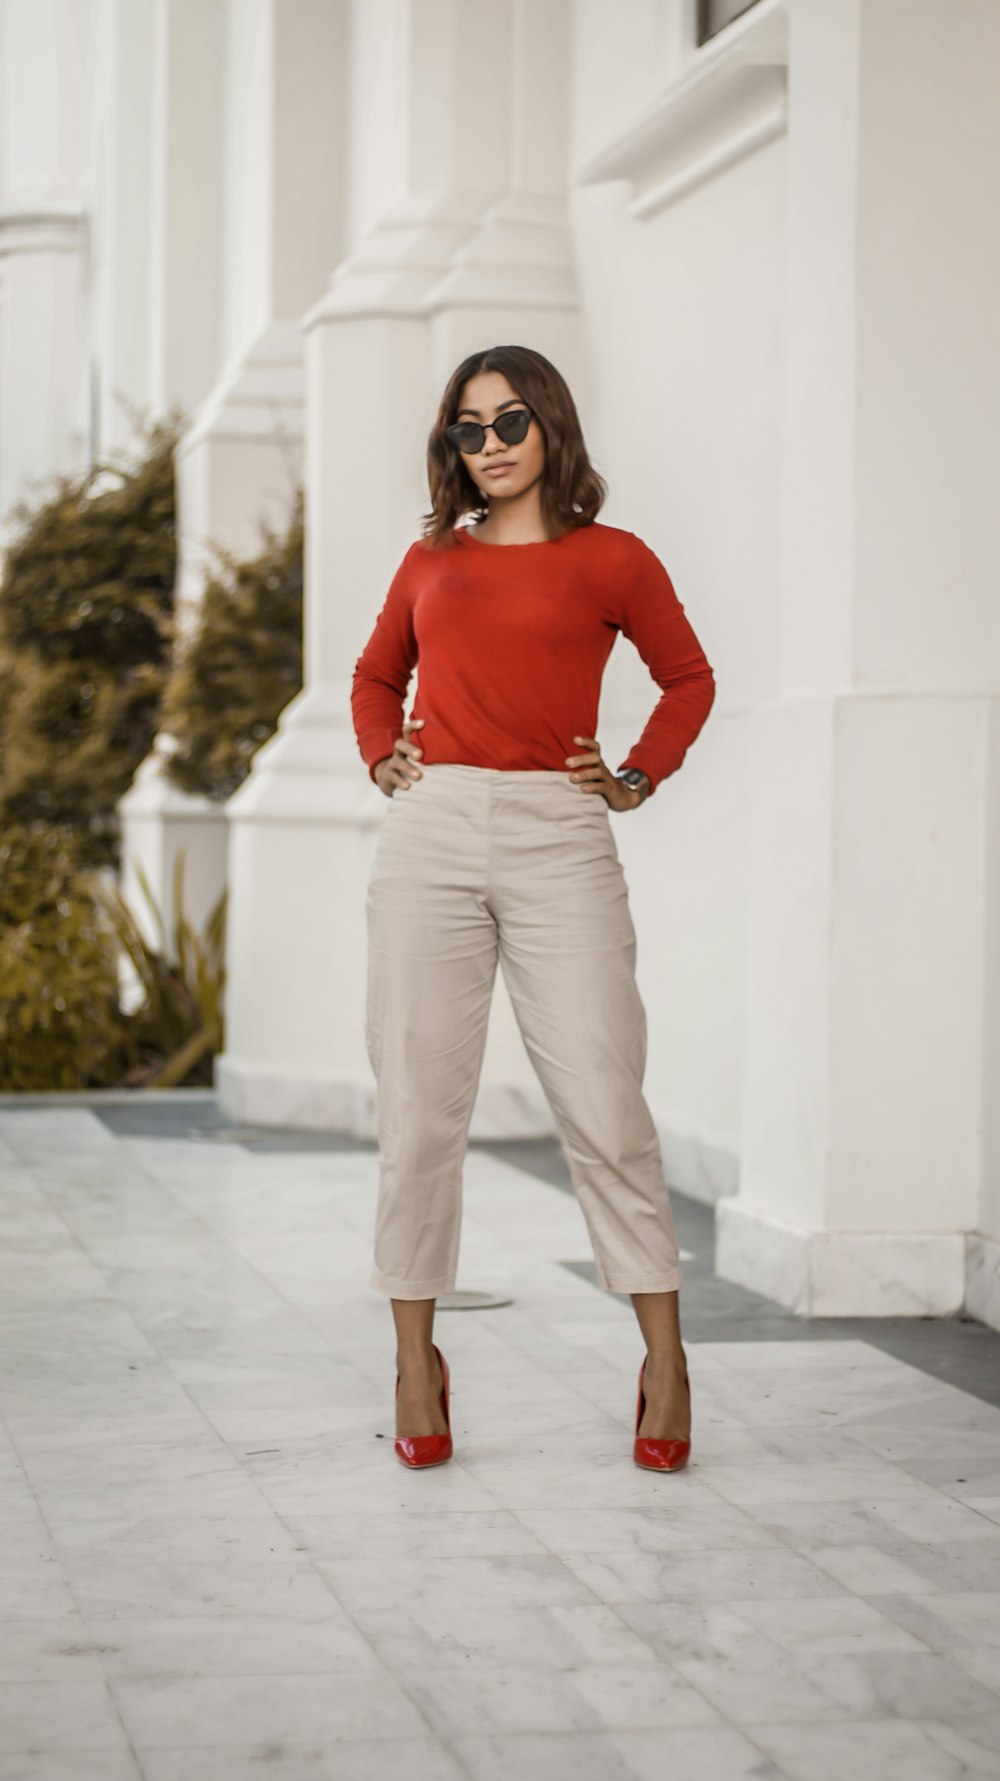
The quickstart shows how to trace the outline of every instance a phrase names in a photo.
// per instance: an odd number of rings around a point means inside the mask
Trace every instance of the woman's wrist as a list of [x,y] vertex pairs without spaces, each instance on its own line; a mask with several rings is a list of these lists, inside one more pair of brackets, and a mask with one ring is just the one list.
[[629,768],[615,776],[638,794],[638,802],[634,807],[638,807],[651,793],[652,785],[648,775],[643,770],[636,768]]

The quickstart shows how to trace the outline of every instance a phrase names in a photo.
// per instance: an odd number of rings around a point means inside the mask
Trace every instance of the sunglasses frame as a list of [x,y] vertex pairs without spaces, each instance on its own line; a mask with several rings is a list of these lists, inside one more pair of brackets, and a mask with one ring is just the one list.
[[[487,430],[492,429],[498,441],[504,445],[512,445],[522,443],[527,434],[531,421],[535,416],[526,403],[520,407],[509,409],[498,415],[495,421],[484,423],[469,421],[457,421],[449,425],[444,429],[450,441],[462,455],[478,455],[485,447]],[[512,418],[526,413],[529,420],[521,439],[507,440],[499,430],[499,425],[508,417]],[[462,445],[456,435],[461,428],[477,427],[481,435],[480,443],[474,447]]]

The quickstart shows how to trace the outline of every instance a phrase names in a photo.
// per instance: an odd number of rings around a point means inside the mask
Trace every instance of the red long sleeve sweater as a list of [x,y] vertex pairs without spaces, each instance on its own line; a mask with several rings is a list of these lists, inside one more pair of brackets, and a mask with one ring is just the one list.
[[585,752],[573,737],[596,737],[602,673],[619,630],[635,645],[662,693],[638,740],[616,770],[635,765],[648,775],[652,787],[677,770],[705,722],[716,695],[713,673],[661,561],[636,534],[594,521],[546,542],[504,546],[486,543],[458,527],[453,545],[431,550],[419,538],[405,553],[353,675],[351,703],[359,750],[373,778],[375,765],[390,754],[402,732],[403,703],[413,670],[419,662],[418,683],[409,717],[426,721],[414,735],[426,763],[455,762],[506,770],[549,769],[569,773],[565,757]]

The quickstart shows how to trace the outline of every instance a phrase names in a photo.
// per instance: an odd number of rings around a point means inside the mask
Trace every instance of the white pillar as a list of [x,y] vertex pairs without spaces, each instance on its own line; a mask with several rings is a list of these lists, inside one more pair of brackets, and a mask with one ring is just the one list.
[[94,424],[96,448],[102,454],[130,445],[135,435],[135,412],[148,412],[152,403],[154,376],[151,333],[153,253],[152,205],[154,150],[155,51],[157,23],[157,0],[102,0],[92,139],[93,179],[90,277],[93,309],[91,336],[94,379]]
[[[222,354],[225,143],[226,0],[155,0],[143,35],[137,17],[120,11],[114,22],[113,60],[125,67],[146,57],[150,108],[146,202],[147,305],[139,323],[148,357],[146,395],[155,414],[177,407],[192,413],[211,388]],[[174,926],[174,867],[179,850],[185,853],[185,912],[199,927],[224,883],[225,821],[207,799],[190,799],[170,785],[162,769],[170,743],[159,737],[118,806],[121,826],[121,888],[138,921],[153,938],[155,926],[137,876],[144,873],[169,934]],[[137,239],[116,228],[109,241],[105,309],[128,280]],[[119,139],[133,133],[132,87],[117,79],[113,87]],[[186,545],[184,503],[178,474],[178,587],[183,594]]]
[[[501,341],[528,340],[552,354],[573,375],[578,363],[575,287],[566,223],[566,155],[572,14],[567,0],[534,9],[524,1],[480,9],[455,0],[355,6],[352,18],[352,135],[348,196],[350,252],[307,322],[307,683],[229,806],[232,820],[230,958],[227,1051],[216,1067],[221,1103],[237,1118],[321,1125],[368,1135],[374,1130],[374,1085],[365,1046],[365,889],[385,803],[358,755],[350,714],[350,677],[401,555],[416,536],[428,500],[423,468],[426,439],[442,381],[463,353]],[[525,1055],[499,982],[471,1135],[552,1130],[551,1117]]]
[[87,217],[89,101],[94,42],[94,14],[91,0],[4,0],[0,14],[0,446],[0,513],[5,517],[33,482],[84,466],[90,453],[91,404],[88,342]]
[[[204,276],[218,296],[214,343],[206,333],[201,348],[215,379],[177,450],[179,525],[178,607],[182,628],[193,626],[215,544],[239,556],[253,556],[263,547],[263,524],[279,529],[288,523],[294,490],[303,478],[304,353],[299,317],[321,291],[336,256],[340,236],[338,194],[343,117],[338,90],[346,51],[343,7],[335,0],[224,0],[216,14],[169,13],[160,24],[205,62],[197,88],[205,96],[216,93],[212,149],[218,160],[220,187],[215,236]],[[184,849],[188,913],[200,924],[226,883],[228,828],[225,806],[180,792],[165,775],[170,739],[161,736],[120,805],[123,828],[123,890],[142,920],[144,907],[134,867],[141,864],[161,905],[171,914],[174,862]],[[160,331],[165,378],[174,330]],[[173,365],[170,376],[195,376],[195,360]],[[167,291],[165,301],[177,303],[179,293]],[[172,93],[169,71],[160,80]]]
[[155,0],[153,43],[153,142],[151,192],[151,396],[158,410],[179,403],[191,413],[208,392],[217,373],[222,343],[222,263],[220,250],[224,211],[225,0]]
[[984,1019],[983,1026],[981,1192],[978,1228],[966,1240],[966,1309],[982,1321],[1000,1330],[1000,913],[1000,698],[990,702],[986,786],[987,818],[985,882],[985,920]]
[[[791,0],[787,227],[789,253],[780,697],[755,713],[748,1009],[740,1194],[717,1207],[717,1270],[809,1315],[950,1314],[964,1303],[966,1238],[980,1220],[987,1168],[996,1218],[997,1117],[983,1146],[984,1113],[996,1100],[998,957],[996,945],[998,751],[989,745],[1000,685],[1000,634],[997,630],[997,415],[1000,410],[1000,337],[995,314],[1000,275],[1000,109],[996,102],[1000,12],[989,0],[922,0],[918,8],[861,0]],[[984,1014],[990,1021],[994,1081],[984,1077]],[[992,881],[986,863],[993,808]]]

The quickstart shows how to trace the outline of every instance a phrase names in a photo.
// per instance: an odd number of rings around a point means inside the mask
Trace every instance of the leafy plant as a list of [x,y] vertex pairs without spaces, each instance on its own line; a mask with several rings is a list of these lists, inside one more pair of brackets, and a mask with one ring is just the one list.
[[[201,935],[195,933],[183,909],[183,856],[178,857],[174,889],[176,917],[169,939],[145,878],[140,879],[155,922],[158,945],[149,943],[116,886],[107,884],[108,872],[83,869],[73,844],[58,834],[12,828],[0,849],[0,1052],[0,1091],[10,1093],[132,1086],[166,1087],[212,1083],[212,1059],[223,1043],[225,895],[215,904]],[[141,994],[131,1013],[122,1006],[120,964],[123,953],[133,967]]]
[[285,534],[264,527],[265,548],[256,558],[242,562],[217,547],[215,570],[206,580],[196,629],[188,640],[179,644],[177,663],[165,690],[162,722],[177,744],[166,765],[167,775],[181,790],[219,800],[227,799],[247,777],[253,754],[275,731],[280,713],[302,686],[304,501],[298,490]]
[[57,829],[85,865],[114,864],[118,847],[117,803],[153,742],[173,644],[172,614],[177,550],[173,454],[182,419],[176,414],[141,431],[138,461],[101,462],[80,473],[56,478],[54,490],[37,505],[23,501],[12,516],[15,529],[0,577],[0,827]]
[[170,941],[147,880],[140,867],[135,868],[157,932],[159,947],[152,946],[117,886],[104,888],[100,893],[115,937],[130,964],[142,993],[141,1005],[129,1018],[129,1063],[121,1080],[123,1086],[169,1087],[212,1083],[212,1058],[222,1048],[224,1032],[225,940],[225,891],[210,911],[202,936],[195,932],[183,909],[183,851],[176,859],[173,890],[174,928]]
[[0,847],[0,1042],[0,1090],[7,1093],[73,1089],[105,1085],[117,1072],[122,1036],[118,997],[117,948],[101,916],[93,882],[80,872],[79,860],[65,838],[53,833],[42,835],[20,830],[9,833]]

